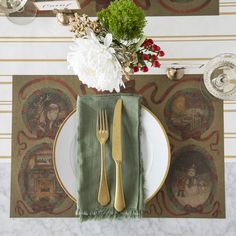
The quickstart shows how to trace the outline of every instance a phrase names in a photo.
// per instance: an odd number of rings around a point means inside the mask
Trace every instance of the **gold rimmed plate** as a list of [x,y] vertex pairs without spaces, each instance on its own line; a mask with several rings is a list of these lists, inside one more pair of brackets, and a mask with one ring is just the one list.
[[[170,146],[168,138],[162,124],[156,116],[149,110],[146,107],[142,106],[141,111],[141,134],[140,138],[141,152],[141,156],[143,160],[145,181],[144,188],[145,202],[148,202],[160,189],[166,179],[170,164]],[[65,120],[60,127],[56,136],[53,149],[53,163],[56,175],[59,182],[64,190],[71,199],[76,202],[76,198],[77,194],[76,189],[76,111],[74,110]]]

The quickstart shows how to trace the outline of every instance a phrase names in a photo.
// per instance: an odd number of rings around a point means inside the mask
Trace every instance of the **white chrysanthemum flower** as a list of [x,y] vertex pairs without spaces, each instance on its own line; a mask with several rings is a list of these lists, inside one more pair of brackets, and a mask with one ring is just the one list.
[[122,69],[120,64],[114,55],[115,51],[110,46],[112,42],[112,34],[107,34],[104,40],[104,44],[99,43],[95,35],[92,31],[88,31],[87,33],[89,37],[85,39],[86,38],[80,38],[76,40],[76,46],[72,47],[72,51],[68,53],[67,60],[70,66],[82,82],[90,87],[95,88],[100,91],[104,91],[107,90],[111,92],[114,90],[119,93],[120,89],[120,86],[124,86],[122,79]]

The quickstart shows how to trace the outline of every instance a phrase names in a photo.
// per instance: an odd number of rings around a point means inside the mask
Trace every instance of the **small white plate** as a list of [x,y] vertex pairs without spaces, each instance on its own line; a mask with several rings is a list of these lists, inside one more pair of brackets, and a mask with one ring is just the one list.
[[[141,135],[140,139],[141,147],[141,156],[143,160],[145,181],[144,186],[145,202],[151,199],[160,189],[166,179],[170,163],[170,145],[165,131],[161,123],[157,117],[146,108],[142,106],[141,111]],[[64,190],[73,201],[76,201],[77,192],[76,191],[76,176],[75,172],[76,160],[76,114],[74,110],[66,119],[61,126],[55,138],[53,154],[53,164],[59,182]]]

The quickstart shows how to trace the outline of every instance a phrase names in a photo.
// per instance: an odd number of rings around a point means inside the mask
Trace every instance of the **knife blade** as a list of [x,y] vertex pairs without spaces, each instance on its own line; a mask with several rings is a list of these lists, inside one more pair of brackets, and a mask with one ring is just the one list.
[[119,212],[123,211],[125,207],[125,202],[123,190],[122,177],[122,99],[118,99],[115,106],[113,118],[112,143],[112,155],[114,162],[115,160],[116,168],[116,186],[115,195],[114,208]]
[[120,98],[116,103],[114,111],[113,120],[113,125],[112,142],[112,156],[114,160],[114,161],[121,162],[122,162],[122,145],[121,140],[122,142],[121,131],[121,125],[122,107],[122,101]]

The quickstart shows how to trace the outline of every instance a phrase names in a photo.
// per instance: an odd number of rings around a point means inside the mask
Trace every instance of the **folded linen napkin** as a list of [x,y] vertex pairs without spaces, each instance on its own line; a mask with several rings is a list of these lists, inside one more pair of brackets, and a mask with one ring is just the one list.
[[[143,206],[143,168],[140,153],[139,137],[140,127],[140,100],[139,96],[119,94],[111,94],[107,95],[93,95],[78,97],[77,104],[77,194],[77,209],[76,213],[82,221],[90,219],[117,218],[137,218],[142,216]],[[115,163],[112,157],[112,134],[113,114],[116,102],[120,97],[123,101],[122,114],[122,149],[123,159],[122,166],[123,184],[126,206],[125,210],[118,214],[114,208],[115,186],[116,181],[115,168]],[[100,145],[96,137],[96,126],[97,112],[101,109],[106,109],[108,117],[109,127],[109,138],[105,146],[106,154],[105,160],[106,162],[106,170],[108,186],[111,200],[107,206],[103,207],[97,201],[99,186],[101,162],[100,153]]]

